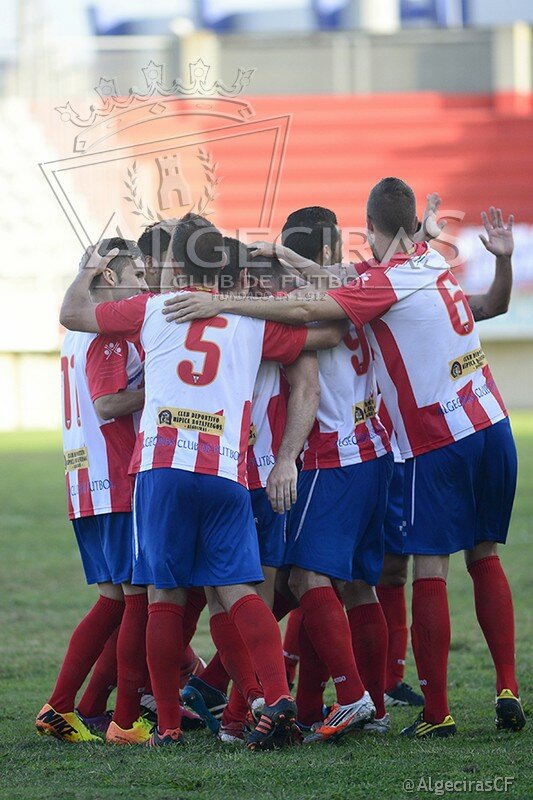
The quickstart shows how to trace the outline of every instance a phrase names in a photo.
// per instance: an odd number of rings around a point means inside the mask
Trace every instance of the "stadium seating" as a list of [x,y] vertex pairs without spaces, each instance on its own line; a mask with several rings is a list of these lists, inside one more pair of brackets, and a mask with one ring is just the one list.
[[[533,118],[511,110],[501,112],[496,98],[477,95],[444,96],[435,93],[401,95],[266,97],[251,98],[257,116],[266,117],[289,113],[292,119],[274,224],[275,229],[294,208],[314,203],[335,208],[342,225],[364,225],[364,209],[368,189],[384,175],[398,175],[411,184],[419,196],[438,189],[444,199],[444,208],[465,211],[465,224],[478,225],[480,210],[497,201],[504,209],[513,209],[519,221],[533,223],[533,195],[523,177],[533,169]],[[253,177],[268,147],[266,140],[244,149],[236,140],[232,155],[242,177],[239,183],[239,199],[220,207],[220,224],[235,225],[246,214],[253,188]],[[232,163],[224,161],[223,172],[231,172]]]

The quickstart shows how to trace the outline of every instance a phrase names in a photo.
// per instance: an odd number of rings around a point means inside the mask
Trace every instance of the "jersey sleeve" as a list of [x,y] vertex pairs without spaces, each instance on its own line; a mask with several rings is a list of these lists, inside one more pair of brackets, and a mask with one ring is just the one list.
[[367,271],[349,285],[328,291],[328,295],[337,302],[349,318],[356,326],[361,327],[374,318],[382,316],[397,300],[397,295],[384,270],[377,268]]
[[307,336],[307,329],[304,327],[298,327],[270,321],[266,321],[264,332],[262,358],[269,360],[277,361],[283,364],[291,364],[296,360],[303,350]]
[[128,342],[121,338],[111,338],[106,335],[99,335],[91,343],[87,351],[86,366],[86,373],[90,395],[93,402],[103,396],[116,393],[127,388],[128,384],[127,366],[128,358]]
[[151,294],[140,294],[132,297],[118,301],[105,302],[97,305],[95,311],[97,323],[102,333],[121,336],[135,343],[139,343],[141,330],[144,319],[147,303]]

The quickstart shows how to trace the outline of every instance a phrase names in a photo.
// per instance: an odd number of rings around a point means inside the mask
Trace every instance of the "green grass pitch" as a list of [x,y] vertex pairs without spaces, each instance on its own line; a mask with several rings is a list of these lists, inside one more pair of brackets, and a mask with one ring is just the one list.
[[[386,737],[353,734],[338,745],[256,754],[219,746],[209,733],[188,734],[188,747],[178,751],[64,745],[35,735],[34,716],[49,695],[71,631],[95,598],[95,590],[85,585],[73,534],[66,520],[61,446],[58,433],[28,433],[0,435],[0,797],[6,800],[105,800],[257,800],[355,800],[359,798],[396,798],[462,795],[533,797],[532,759],[532,722],[520,733],[496,732],[493,721],[494,679],[490,657],[474,615],[471,582],[459,555],[452,558],[449,587],[452,621],[452,644],[449,668],[450,703],[459,731],[455,739],[418,742],[398,739],[398,730],[413,719],[413,710],[393,710],[393,733]],[[517,659],[522,698],[530,699],[533,644],[532,606],[533,540],[533,414],[517,413],[512,416],[520,454],[520,484],[509,543],[501,553],[513,589],[517,624]],[[204,616],[193,645],[206,658],[213,650]],[[513,779],[505,793],[500,782],[492,792],[487,782],[498,777]],[[416,686],[413,658],[409,653],[406,678]],[[454,792],[438,781],[458,781]]]

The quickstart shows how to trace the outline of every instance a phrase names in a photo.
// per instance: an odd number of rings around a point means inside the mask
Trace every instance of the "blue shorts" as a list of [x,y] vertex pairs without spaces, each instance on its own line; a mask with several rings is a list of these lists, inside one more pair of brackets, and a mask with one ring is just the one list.
[[278,568],[284,564],[287,515],[275,513],[264,488],[260,488],[250,491],[252,507],[258,537],[261,565]]
[[393,456],[389,453],[377,459],[344,467],[302,471],[298,480],[298,498],[290,513],[285,563],[345,581],[362,580],[371,585],[378,584],[383,564],[383,526],[387,503],[388,488],[393,468]]
[[160,589],[193,586],[220,586],[263,581],[257,537],[252,511],[249,491],[237,483],[226,478],[170,468],[161,468],[142,472],[137,475],[134,496],[134,549],[133,580],[134,584],[148,584]]
[[517,481],[517,453],[509,421],[505,419],[458,441],[408,460],[405,466],[404,517],[406,523],[403,553],[445,555],[472,548],[482,541],[505,543],[507,537]]
[[400,555],[404,553],[404,542],[405,534],[403,521],[404,517],[403,513],[404,497],[404,482],[405,464],[402,462],[395,462],[394,466],[392,479],[389,488],[387,510],[384,525],[384,545],[385,553],[391,553]]
[[128,512],[115,512],[85,517],[72,520],[86,578],[87,584],[110,582],[114,584],[119,584],[131,581],[132,573],[132,514]]

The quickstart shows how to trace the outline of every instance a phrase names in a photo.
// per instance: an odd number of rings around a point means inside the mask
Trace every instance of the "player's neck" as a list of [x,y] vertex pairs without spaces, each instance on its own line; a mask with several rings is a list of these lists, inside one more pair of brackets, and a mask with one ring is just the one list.
[[391,237],[374,231],[373,240],[371,247],[374,258],[380,263],[388,261],[398,254],[405,255],[414,254],[416,246],[412,239],[406,235]]
[[96,303],[101,303],[106,302],[113,301],[117,298],[114,295],[113,289],[110,287],[106,288],[102,287],[91,289],[91,296],[92,300]]

